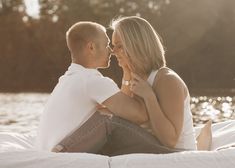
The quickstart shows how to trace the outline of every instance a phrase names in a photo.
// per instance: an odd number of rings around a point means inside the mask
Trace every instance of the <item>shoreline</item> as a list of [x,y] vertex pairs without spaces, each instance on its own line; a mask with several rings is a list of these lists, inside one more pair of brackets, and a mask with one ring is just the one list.
[[[235,97],[235,89],[203,89],[189,89],[190,96],[193,97],[203,96],[214,97],[227,97],[225,96]],[[53,91],[41,91],[37,90],[25,91],[18,91],[10,90],[12,91],[6,90],[0,90],[0,94],[22,94],[49,94]]]
[[212,97],[219,96],[229,96],[234,97],[235,95],[235,88],[233,89],[190,89],[189,91],[192,97],[197,96],[209,96],[207,97],[214,96]]

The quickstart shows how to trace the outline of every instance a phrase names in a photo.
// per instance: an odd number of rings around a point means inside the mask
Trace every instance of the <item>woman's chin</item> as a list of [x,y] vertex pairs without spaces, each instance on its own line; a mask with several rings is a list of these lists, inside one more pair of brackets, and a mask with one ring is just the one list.
[[118,64],[121,68],[122,66],[122,64],[118,62]]
[[122,67],[122,63],[123,64],[121,60],[118,59],[118,65]]

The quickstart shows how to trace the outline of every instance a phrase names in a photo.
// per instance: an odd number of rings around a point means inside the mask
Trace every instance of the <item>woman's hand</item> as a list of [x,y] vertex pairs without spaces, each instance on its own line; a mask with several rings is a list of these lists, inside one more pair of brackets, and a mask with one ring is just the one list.
[[107,108],[103,105],[102,104],[98,104],[97,107],[97,111],[102,115],[108,115],[106,116],[112,117],[113,115],[113,113]]
[[144,80],[139,76],[136,74],[132,73],[132,77],[131,86],[130,90],[136,95],[143,98],[143,99],[149,95],[154,94],[154,93],[151,86],[148,82]]

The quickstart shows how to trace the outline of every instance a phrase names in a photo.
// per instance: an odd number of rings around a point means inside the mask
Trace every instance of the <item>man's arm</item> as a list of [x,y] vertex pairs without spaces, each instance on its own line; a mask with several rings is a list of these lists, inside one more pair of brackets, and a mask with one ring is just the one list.
[[148,117],[145,105],[143,99],[138,97],[134,96],[131,97],[122,92],[115,83],[115,82],[110,79],[111,78],[103,77],[98,75],[88,79],[86,86],[86,93],[90,98],[98,103],[103,105],[109,110],[116,115],[123,118],[133,122],[136,123],[142,123],[148,120]]
[[112,112],[116,115],[120,117],[130,121],[137,124],[140,124],[147,121],[148,120],[148,116],[144,102],[142,99],[135,96],[134,97],[130,97],[120,91],[121,92],[119,92],[107,99],[102,103],[104,105]]

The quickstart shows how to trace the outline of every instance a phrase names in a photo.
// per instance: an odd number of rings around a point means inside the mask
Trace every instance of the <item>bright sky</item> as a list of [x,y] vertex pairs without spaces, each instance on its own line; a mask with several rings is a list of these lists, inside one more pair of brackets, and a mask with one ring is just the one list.
[[26,13],[30,16],[36,19],[37,19],[41,16],[39,16],[40,12],[40,6],[38,0],[24,0],[24,1],[26,8]]

